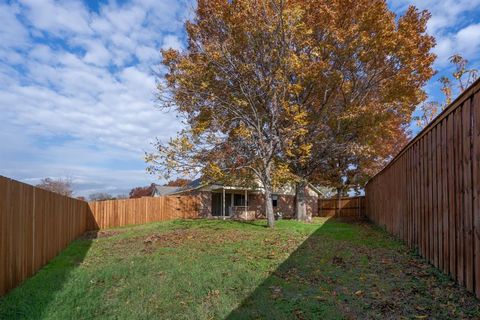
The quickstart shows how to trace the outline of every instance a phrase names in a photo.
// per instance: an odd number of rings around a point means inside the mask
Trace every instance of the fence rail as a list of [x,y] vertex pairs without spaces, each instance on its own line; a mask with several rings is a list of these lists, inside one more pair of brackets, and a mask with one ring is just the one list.
[[184,218],[198,218],[200,202],[198,197],[194,196],[165,196],[163,197],[146,197],[133,199],[97,201],[89,203],[90,213],[87,225],[88,230],[92,230],[123,226],[133,224],[138,224]]
[[342,198],[320,199],[319,202],[318,208],[319,212],[319,216],[326,217],[336,217],[359,218],[364,217],[365,213],[365,197],[361,196],[355,197]]
[[69,244],[74,239],[84,233],[86,228],[87,202],[63,196],[0,176],[0,296],[15,287],[25,279],[31,276]]
[[480,297],[480,94],[480,81],[477,81],[466,91],[400,152],[385,169],[369,181],[366,187],[367,205],[367,216],[373,221],[405,241],[411,247],[418,248],[420,254],[441,270],[449,274],[459,283]]

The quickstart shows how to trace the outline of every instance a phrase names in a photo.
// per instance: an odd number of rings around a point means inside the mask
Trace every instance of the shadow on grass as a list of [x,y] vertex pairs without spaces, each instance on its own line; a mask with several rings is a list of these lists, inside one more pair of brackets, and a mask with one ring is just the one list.
[[230,320],[237,319],[358,319],[423,318],[431,317],[441,319],[448,319],[453,317],[475,319],[480,315],[479,303],[472,295],[456,285],[419,257],[414,256],[408,248],[382,230],[364,221],[329,219],[315,231],[246,298],[225,318]]
[[320,302],[316,297],[323,293],[319,283],[323,280],[314,274],[315,267],[314,263],[325,257],[325,252],[320,251],[319,244],[325,234],[330,233],[335,225],[328,220],[309,236],[288,258],[243,301],[237,309],[231,312],[227,319],[307,319],[334,318],[336,310],[334,306],[327,301]]
[[97,237],[97,231],[91,231],[71,243],[55,257],[30,278],[25,280],[24,282],[4,296],[0,298],[0,319],[39,319],[43,317],[49,305],[55,297],[62,289],[65,283],[69,278],[71,274],[83,261],[92,244],[92,240]]

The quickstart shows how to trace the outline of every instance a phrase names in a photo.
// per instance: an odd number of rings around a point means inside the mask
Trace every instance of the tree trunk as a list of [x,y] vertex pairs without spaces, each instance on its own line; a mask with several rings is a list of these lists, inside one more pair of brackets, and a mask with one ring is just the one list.
[[337,188],[337,203],[335,207],[336,209],[335,216],[338,217],[340,216],[340,207],[342,194],[342,190],[341,188]]
[[264,185],[265,191],[265,214],[267,218],[268,222],[268,227],[273,228],[275,224],[275,219],[273,210],[272,197],[272,190],[271,186]]
[[300,221],[308,222],[312,221],[310,216],[308,216],[306,202],[307,184],[305,181],[301,181],[296,184],[296,219]]

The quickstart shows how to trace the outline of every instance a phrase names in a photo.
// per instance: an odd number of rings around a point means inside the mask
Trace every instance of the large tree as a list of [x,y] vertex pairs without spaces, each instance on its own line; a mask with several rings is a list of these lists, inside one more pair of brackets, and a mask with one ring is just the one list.
[[153,164],[151,170],[167,176],[174,171],[183,175],[198,171],[212,177],[244,176],[259,180],[265,190],[267,218],[273,226],[273,211],[270,198],[275,179],[281,177],[297,183],[297,218],[307,220],[304,197],[307,181],[312,180],[340,188],[373,172],[376,166],[393,154],[404,141],[405,128],[415,105],[425,98],[421,88],[433,73],[431,66],[435,56],[429,52],[435,41],[424,32],[429,15],[412,7],[398,21],[383,0],[346,1],[270,0],[253,1],[201,0],[198,5],[194,20],[187,23],[188,47],[185,52],[170,50],[163,52],[163,62],[167,68],[166,84],[159,87],[159,97],[164,107],[172,107],[185,117],[186,129],[167,144],[157,143],[158,152],[148,155],[147,160]]
[[430,15],[425,11],[418,11],[412,6],[398,19],[388,8],[384,0],[330,1],[300,1],[305,11],[304,20],[308,30],[298,37],[299,63],[304,67],[292,79],[297,88],[297,95],[293,96],[291,103],[298,105],[306,113],[305,120],[299,130],[303,130],[304,134],[297,136],[297,140],[289,141],[289,152],[283,153],[297,181],[297,218],[307,220],[304,195],[307,180],[335,187],[340,195],[352,187],[358,187],[379,170],[407,141],[407,126],[415,106],[426,98],[422,87],[433,74],[432,64],[435,57],[430,51],[434,44],[434,39],[426,33],[426,24]]
[[271,197],[274,181],[274,171],[282,167],[275,164],[282,149],[282,138],[299,133],[288,129],[289,124],[298,120],[294,117],[300,110],[288,102],[293,89],[290,84],[291,69],[295,67],[294,35],[301,24],[301,12],[296,4],[290,1],[214,1],[202,0],[198,2],[195,18],[186,24],[188,39],[188,49],[184,52],[169,50],[163,52],[163,63],[168,69],[165,86],[159,86],[159,98],[163,107],[172,107],[184,117],[187,128],[167,144],[157,143],[158,152],[147,156],[147,160],[153,164],[151,170],[168,177],[173,171],[188,176],[200,172],[217,180],[232,177],[259,181],[265,193],[266,213],[270,227],[275,225]]

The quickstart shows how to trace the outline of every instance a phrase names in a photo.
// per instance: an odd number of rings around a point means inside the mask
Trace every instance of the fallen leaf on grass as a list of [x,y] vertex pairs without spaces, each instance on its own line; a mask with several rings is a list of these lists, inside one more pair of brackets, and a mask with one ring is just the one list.
[[282,297],[283,296],[282,292],[282,288],[278,286],[271,286],[270,288],[272,291],[271,297],[274,299],[277,299]]
[[304,314],[303,316],[303,311],[298,309],[294,311],[294,313],[296,317],[296,319],[305,319]]

